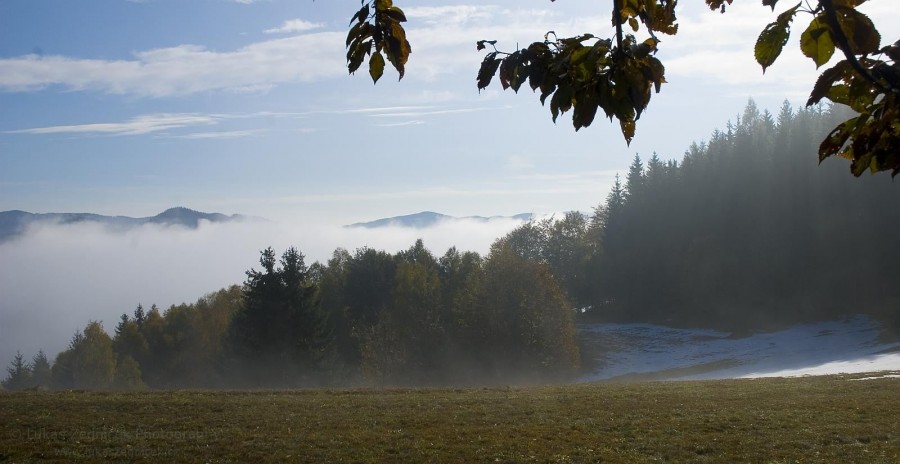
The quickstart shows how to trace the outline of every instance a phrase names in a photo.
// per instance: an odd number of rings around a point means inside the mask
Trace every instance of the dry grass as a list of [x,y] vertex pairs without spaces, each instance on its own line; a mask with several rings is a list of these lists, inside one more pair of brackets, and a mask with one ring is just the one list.
[[523,388],[265,391],[182,391],[127,393],[77,392],[25,392],[0,395],[0,461],[21,462],[117,461],[158,462],[626,462],[900,462],[900,378],[849,382],[845,376],[816,378],[678,382],[603,383]]

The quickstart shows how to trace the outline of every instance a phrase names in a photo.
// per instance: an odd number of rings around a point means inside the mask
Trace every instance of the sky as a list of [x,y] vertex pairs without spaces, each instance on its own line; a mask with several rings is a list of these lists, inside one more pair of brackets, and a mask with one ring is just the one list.
[[[19,209],[34,212],[88,212],[148,217],[174,206],[279,219],[301,217],[333,225],[430,210],[461,216],[591,209],[603,200],[616,172],[624,172],[635,154],[679,160],[692,141],[700,141],[740,113],[749,98],[776,113],[784,99],[802,106],[816,76],[815,64],[800,55],[796,43],[809,15],[800,18],[788,49],[765,76],[753,59],[754,37],[777,15],[756,1],[739,1],[725,14],[709,11],[700,1],[679,3],[680,34],[663,40],[659,54],[668,80],[638,124],[637,138],[627,147],[616,124],[598,117],[593,126],[576,133],[567,114],[555,125],[530,89],[503,92],[497,83],[479,94],[474,79],[483,54],[475,49],[477,39],[495,39],[506,51],[539,39],[551,29],[561,36],[590,32],[611,36],[607,9],[586,1],[506,0],[482,4],[445,1],[397,2],[406,11],[412,52],[405,78],[399,82],[393,69],[375,86],[365,71],[349,76],[345,64],[344,38],[358,2],[275,0],[99,0],[88,2],[11,0],[0,3],[0,210]],[[900,13],[892,0],[873,0],[864,5],[886,37],[898,37]]]
[[[552,124],[549,111],[529,89],[503,92],[497,82],[479,93],[475,77],[484,53],[476,50],[475,41],[493,38],[504,51],[539,40],[551,29],[561,36],[586,33],[610,37],[609,8],[590,1],[504,0],[482,3],[398,0],[410,21],[406,24],[412,53],[402,82],[391,68],[375,86],[364,69],[352,77],[346,73],[344,39],[359,2],[276,0],[93,0],[89,2],[6,0],[0,3],[0,211],[78,212],[147,217],[174,206],[270,219],[267,225],[205,225],[195,232],[147,226],[120,235],[88,225],[38,228],[0,248],[0,364],[19,348],[30,357],[42,346],[52,357],[88,319],[101,320],[111,330],[118,316],[141,303],[165,308],[242,281],[263,247],[298,246],[311,261],[327,259],[333,249],[368,246],[397,252],[421,236],[436,255],[452,245],[485,253],[491,241],[516,225],[504,220],[483,225],[455,221],[429,231],[347,231],[341,225],[430,210],[456,216],[589,211],[603,201],[617,173],[625,173],[635,154],[679,160],[692,141],[701,141],[738,115],[751,97],[762,108],[776,113],[785,99],[800,108],[817,76],[815,65],[800,54],[797,41],[810,16],[801,16],[781,59],[764,74],[753,59],[754,38],[777,15],[756,1],[740,0],[725,14],[709,11],[700,0],[679,3],[679,35],[663,39],[657,57],[665,64],[667,82],[638,122],[636,139],[628,147],[615,124],[598,117],[592,126],[575,133],[568,113]],[[895,0],[871,0],[862,6],[886,38],[900,37],[900,13]]]

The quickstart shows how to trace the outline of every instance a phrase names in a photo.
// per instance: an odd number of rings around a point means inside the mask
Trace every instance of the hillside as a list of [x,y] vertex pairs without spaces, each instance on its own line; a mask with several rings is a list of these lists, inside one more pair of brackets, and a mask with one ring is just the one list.
[[93,223],[100,224],[115,230],[125,230],[147,224],[155,224],[167,226],[177,226],[189,228],[197,228],[202,220],[216,223],[248,220],[247,216],[237,214],[229,215],[218,213],[205,213],[182,207],[175,207],[166,210],[159,214],[151,217],[108,216],[90,213],[33,213],[17,210],[0,212],[0,243],[14,239],[24,233],[29,226],[44,224],[60,224]]
[[372,221],[356,223],[344,226],[348,228],[371,228],[394,227],[417,228],[425,228],[434,226],[444,221],[461,220],[465,220],[479,222],[484,222],[501,219],[510,219],[525,222],[531,220],[533,216],[531,213],[524,213],[511,216],[494,216],[488,217],[478,216],[456,217],[429,211],[425,211],[417,213],[393,217],[377,219]]

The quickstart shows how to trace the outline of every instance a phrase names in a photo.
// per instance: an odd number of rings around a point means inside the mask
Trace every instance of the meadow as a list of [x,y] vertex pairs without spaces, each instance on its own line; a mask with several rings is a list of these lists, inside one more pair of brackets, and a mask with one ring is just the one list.
[[900,378],[855,381],[860,375],[681,382],[604,382],[554,386],[414,389],[320,389],[285,391],[0,392],[0,461],[17,462],[358,462],[838,462],[900,463]]

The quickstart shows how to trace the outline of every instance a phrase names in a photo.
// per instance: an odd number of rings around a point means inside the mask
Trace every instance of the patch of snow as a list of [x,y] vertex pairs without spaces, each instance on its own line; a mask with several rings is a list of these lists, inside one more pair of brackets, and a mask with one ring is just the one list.
[[854,316],[847,319],[800,325],[780,331],[756,334],[741,338],[733,338],[730,333],[701,329],[681,329],[649,324],[592,324],[579,327],[580,334],[592,353],[598,353],[595,370],[581,380],[588,381],[622,378],[641,378],[667,380],[680,379],[710,379],[816,375],[894,370],[900,370],[900,350],[900,342],[886,343],[879,340],[880,327],[877,321],[865,316]]
[[866,377],[847,379],[850,380],[854,381],[867,380],[875,380],[887,378],[900,378],[900,374],[886,374],[884,375],[879,375]]

